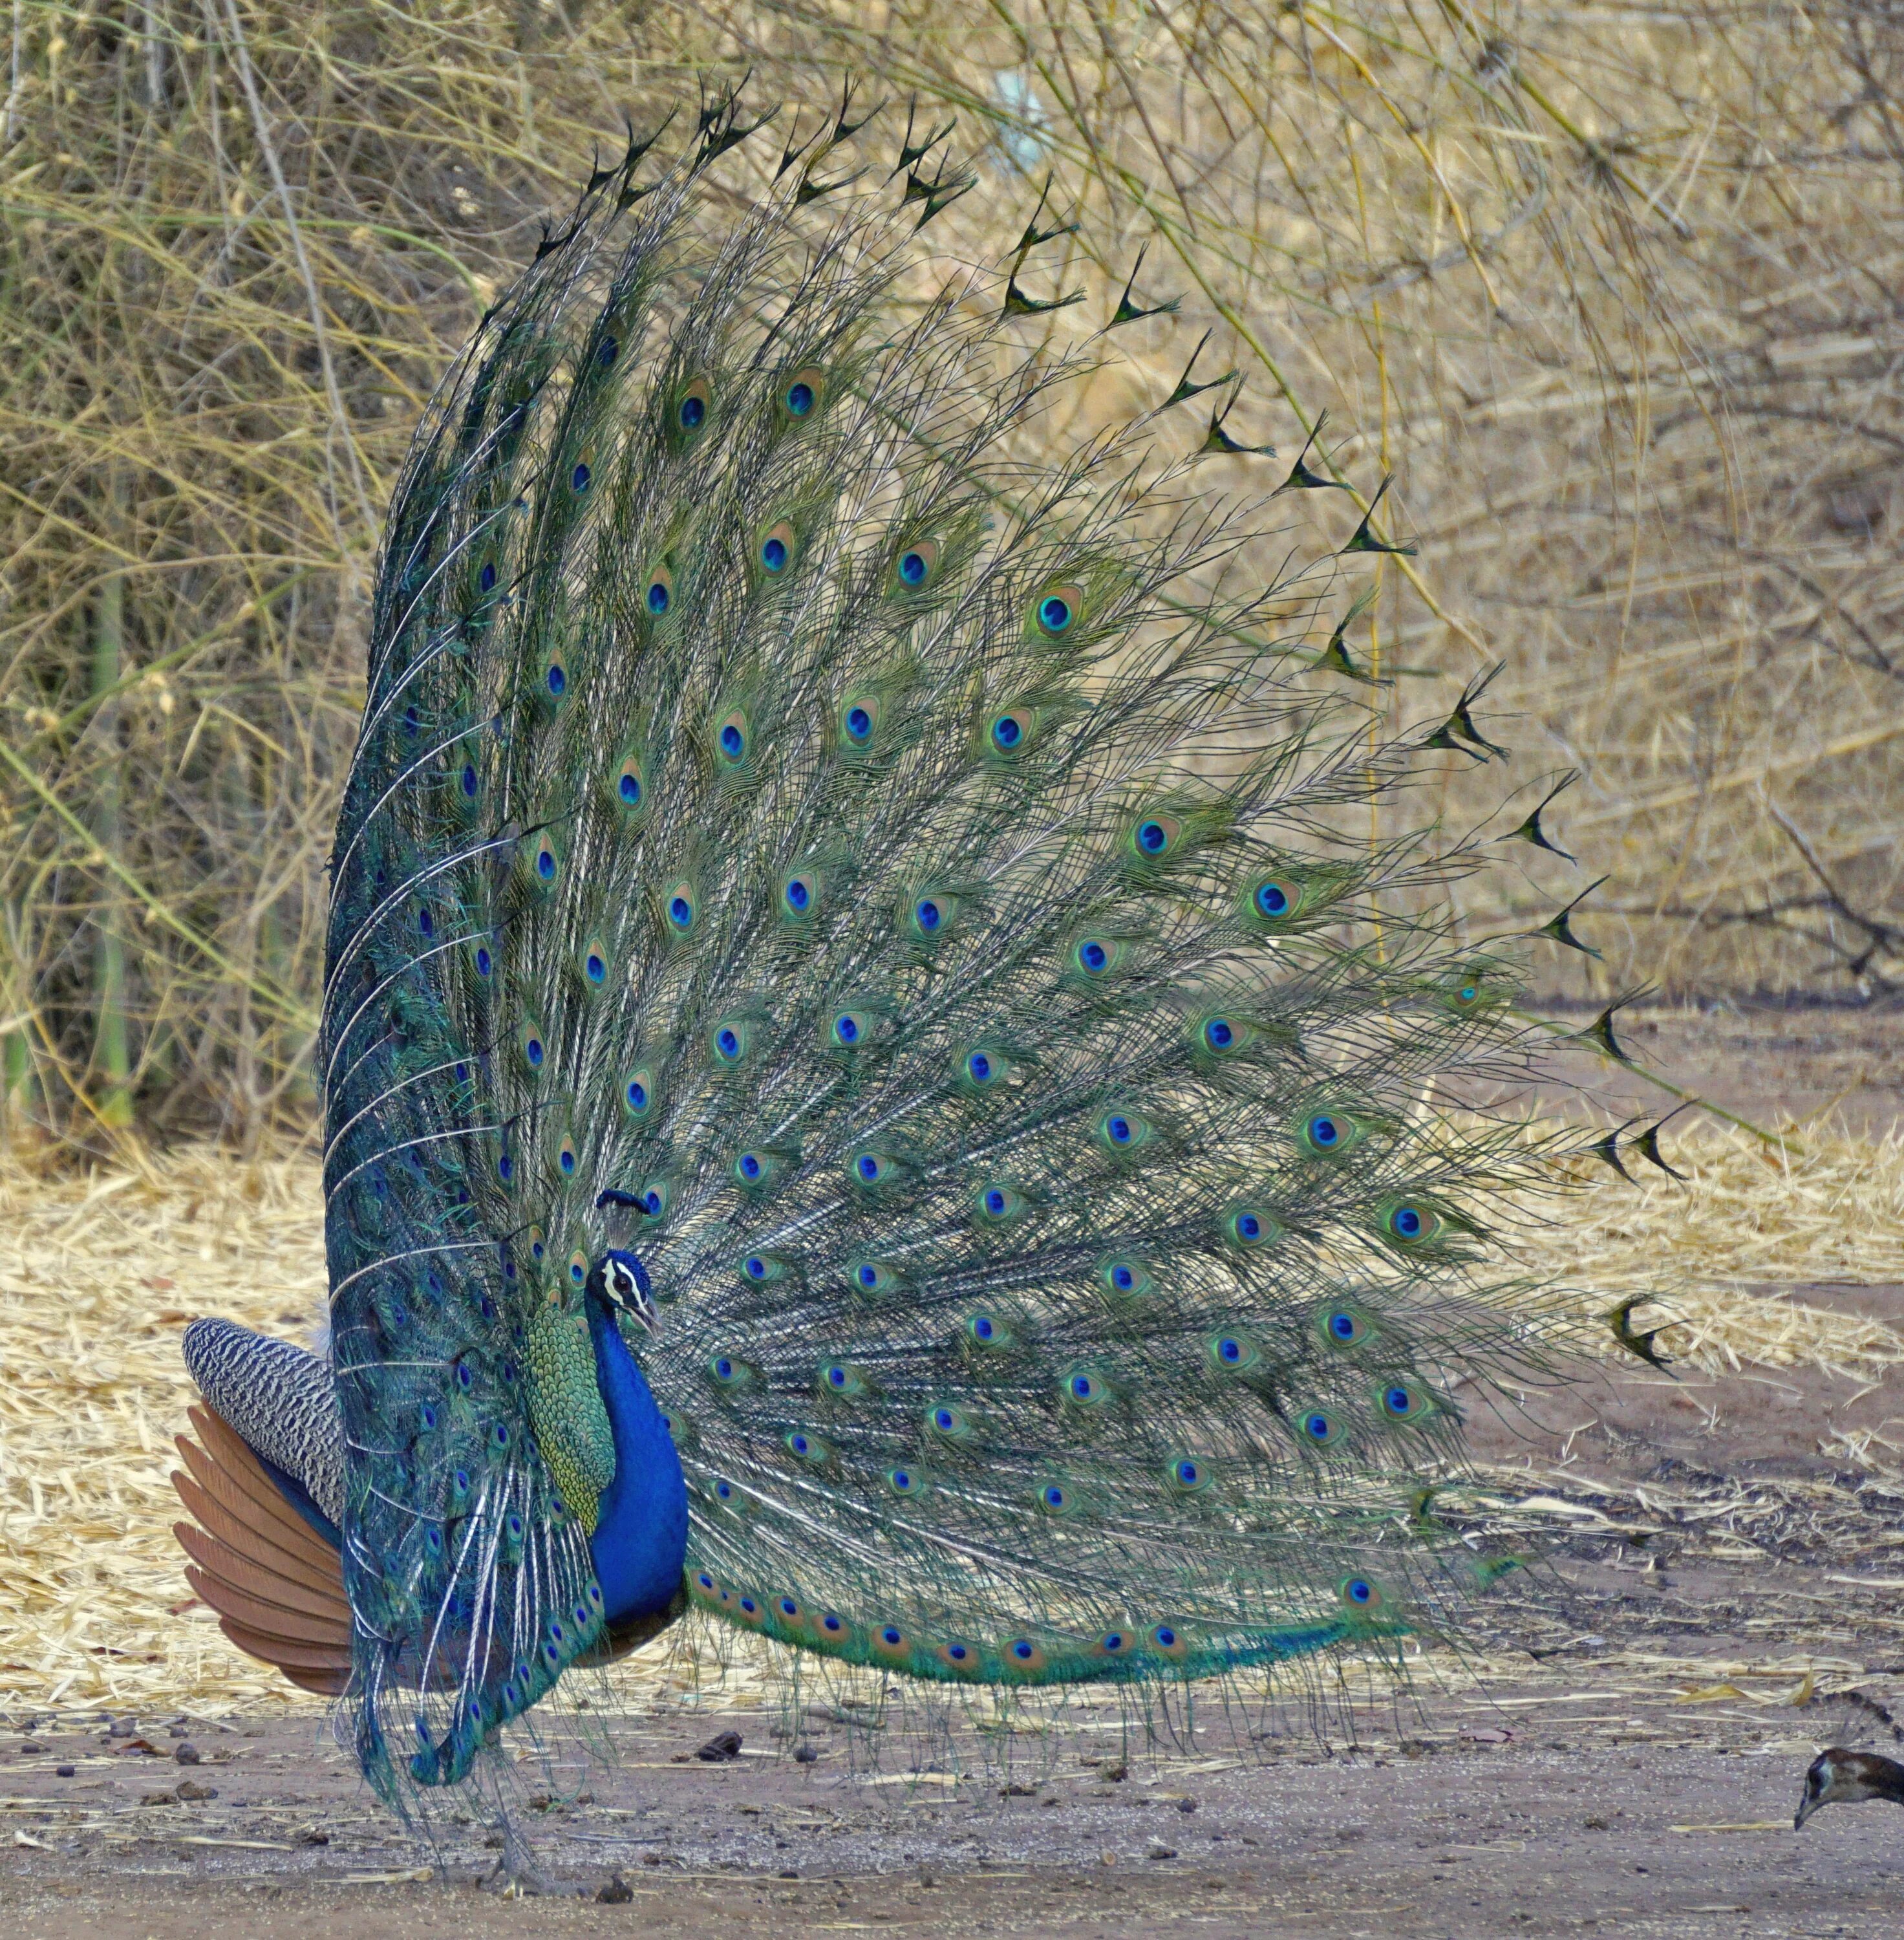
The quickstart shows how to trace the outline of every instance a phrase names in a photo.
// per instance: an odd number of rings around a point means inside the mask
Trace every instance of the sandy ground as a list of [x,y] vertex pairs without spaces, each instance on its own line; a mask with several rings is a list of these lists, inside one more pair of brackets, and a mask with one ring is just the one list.
[[[1885,1451],[1904,1439],[1904,1370],[1799,1366],[1667,1377],[1639,1366],[1528,1397],[1519,1416],[1476,1420],[1480,1486],[1457,1507],[1475,1525],[1548,1536],[1553,1570],[1511,1578],[1487,1606],[1467,1658],[1425,1661],[1407,1704],[1339,1703],[1315,1726],[1207,1712],[1173,1742],[1141,1742],[1102,1711],[1010,1737],[870,1733],[818,1706],[791,1710],[714,1694],[608,1722],[612,1762],[522,1769],[541,1893],[499,1896],[492,1832],[478,1816],[446,1825],[434,1847],[409,1838],[368,1795],[317,1717],[143,1714],[111,1731],[106,1714],[0,1713],[0,1937],[288,1935],[794,1934],[861,1931],[1138,1935],[1180,1925],[1217,1934],[1458,1937],[1567,1934],[1904,1936],[1904,1818],[1888,1804],[1829,1807],[1799,1833],[1790,1825],[1805,1764],[1827,1743],[1904,1753],[1904,1487]],[[1793,1026],[1794,1042],[1758,1042],[1729,1103],[1800,1113],[1843,1090],[1869,1131],[1894,1124],[1899,1076],[1887,1049],[1861,1054],[1828,1023]],[[1808,1283],[1750,1289],[1904,1328],[1904,1285]],[[1720,1022],[1656,1033],[1669,1067],[1702,1048],[1739,1062]],[[738,1758],[703,1763],[694,1749],[726,1729],[741,1734]]]

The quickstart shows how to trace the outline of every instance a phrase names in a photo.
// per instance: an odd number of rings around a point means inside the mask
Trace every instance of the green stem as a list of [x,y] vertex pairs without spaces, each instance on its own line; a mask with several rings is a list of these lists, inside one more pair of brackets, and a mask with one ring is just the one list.
[[[133,1122],[129,1039],[125,1008],[126,969],[123,935],[124,899],[117,882],[109,878],[102,884],[102,907],[97,920],[94,965],[95,1039],[93,1066],[102,1080],[95,1102],[99,1121],[108,1130],[124,1130]],[[124,649],[125,589],[123,572],[114,569],[102,580],[96,602],[90,688],[95,696],[118,688]],[[117,860],[120,850],[121,784],[120,765],[115,746],[117,709],[108,702],[98,712],[99,729],[108,744],[96,792],[94,835],[103,856]],[[107,497],[114,514],[123,514],[126,498],[123,474],[116,471]]]

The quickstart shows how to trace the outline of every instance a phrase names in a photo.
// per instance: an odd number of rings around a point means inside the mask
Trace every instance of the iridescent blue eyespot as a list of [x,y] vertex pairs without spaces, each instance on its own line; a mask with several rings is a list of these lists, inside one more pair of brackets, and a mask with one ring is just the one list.
[[876,1181],[879,1173],[879,1165],[877,1158],[870,1155],[861,1156],[856,1168],[861,1179],[870,1182]]
[[1389,1219],[1391,1230],[1398,1237],[1412,1239],[1420,1237],[1424,1228],[1425,1222],[1421,1212],[1412,1205],[1403,1205],[1394,1209]]
[[1080,947],[1077,954],[1081,965],[1090,974],[1102,972],[1109,962],[1109,953],[1104,944],[1095,941],[1087,941]]
[[1334,1338],[1346,1343],[1354,1341],[1359,1331],[1358,1325],[1354,1316],[1346,1312],[1337,1312],[1330,1316],[1328,1322],[1329,1331]]
[[1247,1240],[1253,1240],[1260,1237],[1263,1230],[1261,1220],[1257,1214],[1246,1212],[1238,1216],[1235,1222],[1235,1231],[1239,1237]]
[[604,368],[612,366],[618,355],[619,348],[618,340],[611,335],[604,337],[598,349],[597,363]]
[[590,468],[585,463],[577,462],[572,470],[571,480],[571,489],[578,494],[586,492],[591,481]]
[[1041,1493],[1041,1499],[1046,1508],[1053,1510],[1059,1510],[1065,1507],[1068,1499],[1065,1491],[1061,1487],[1054,1484],[1046,1486]]
[[1097,1392],[1097,1385],[1089,1374],[1078,1374],[1072,1376],[1068,1383],[1070,1391],[1074,1398],[1082,1400],[1091,1399]]
[[767,1261],[760,1255],[749,1255],[744,1263],[744,1269],[748,1277],[757,1282],[764,1281],[770,1271]]
[[705,404],[699,396],[690,394],[682,399],[678,409],[678,422],[683,429],[691,431],[698,429],[705,419],[706,411]]
[[[717,1378],[725,1380],[731,1379],[733,1373],[733,1365],[730,1359],[723,1356],[717,1359],[714,1365],[714,1369]],[[724,1484],[720,1485],[724,1491],[726,1487]]]
[[1414,1392],[1405,1386],[1397,1383],[1389,1386],[1383,1392],[1383,1408],[1389,1415],[1397,1419],[1407,1418],[1418,1411],[1419,1405]]
[[1331,1149],[1339,1142],[1342,1136],[1341,1127],[1335,1119],[1325,1114],[1318,1114],[1308,1121],[1306,1129],[1310,1142],[1321,1149]]
[[738,1036],[732,1027],[723,1026],[716,1036],[715,1042],[717,1051],[722,1058],[728,1061],[736,1060],[740,1054],[740,1043]]
[[955,1426],[956,1419],[950,1410],[941,1408],[934,1411],[934,1425],[943,1432],[949,1432]]
[[1112,1268],[1111,1277],[1113,1284],[1119,1291],[1129,1292],[1135,1286],[1135,1276],[1132,1269],[1126,1265],[1120,1264]]
[[1016,747],[1024,737],[1024,729],[1018,717],[1006,713],[996,718],[992,726],[991,734],[994,744],[1002,751],[1009,751]]
[[1329,1417],[1319,1411],[1312,1411],[1304,1417],[1302,1425],[1305,1433],[1318,1443],[1325,1442],[1333,1438],[1335,1426]]
[[669,906],[669,920],[677,929],[685,930],[691,926],[694,914],[692,903],[686,896],[678,894],[671,898]]
[[842,1014],[836,1021],[834,1028],[836,1038],[843,1044],[850,1045],[856,1042],[860,1034],[858,1023],[851,1014]]
[[900,557],[898,566],[899,576],[907,586],[915,588],[923,584],[928,575],[928,562],[918,550],[907,550]]
[[989,1079],[992,1068],[990,1058],[983,1052],[974,1052],[967,1059],[967,1067],[969,1075],[976,1083],[983,1084]]
[[937,930],[942,921],[942,912],[937,902],[931,898],[921,898],[915,906],[915,919],[920,929],[929,933]]
[[1176,1633],[1168,1625],[1159,1624],[1154,1628],[1151,1633],[1153,1640],[1161,1649],[1168,1649],[1174,1647],[1177,1641]]
[[1012,1654],[1021,1661],[1028,1661],[1036,1655],[1035,1648],[1028,1640],[1019,1640],[1011,1646]]
[[1005,1212],[1008,1203],[1004,1192],[998,1188],[988,1189],[984,1196],[984,1203],[987,1211],[995,1216],[1001,1216]]
[[788,880],[784,892],[784,899],[788,907],[797,913],[803,913],[809,908],[812,901],[812,889],[804,878],[796,877]]
[[647,1086],[638,1079],[631,1079],[626,1086],[624,1094],[626,1103],[630,1109],[638,1112],[645,1110],[648,1102],[649,1094]]
[[882,1641],[889,1647],[897,1647],[903,1642],[903,1633],[895,1627],[888,1625],[883,1627],[880,1633]]
[[1373,1586],[1365,1579],[1357,1578],[1350,1579],[1344,1586],[1344,1594],[1349,1601],[1358,1606],[1366,1606],[1372,1602],[1374,1596]]
[[1108,1136],[1113,1143],[1122,1145],[1129,1143],[1132,1135],[1130,1121],[1122,1115],[1113,1115],[1106,1122],[1106,1130]]
[[723,753],[730,759],[739,760],[744,752],[745,740],[742,731],[739,727],[731,722],[724,725],[720,731],[719,742]]
[[559,698],[565,693],[566,681],[565,670],[559,663],[551,663],[547,670],[546,679],[548,691],[553,697]]
[[1272,880],[1266,880],[1257,887],[1254,899],[1258,911],[1266,917],[1275,918],[1287,914],[1292,906],[1292,898],[1283,886]]
[[972,1323],[972,1331],[975,1338],[982,1341],[989,1341],[994,1338],[997,1331],[995,1324],[990,1317],[981,1315],[975,1318]]
[[833,1365],[827,1370],[827,1377],[829,1385],[836,1388],[843,1388],[847,1383],[848,1377],[845,1368]]
[[556,871],[556,858],[552,850],[545,847],[538,852],[535,865],[536,872],[539,878],[545,882],[553,880]]
[[788,560],[789,551],[785,541],[776,535],[769,536],[762,544],[760,554],[762,565],[769,574],[778,574],[784,569]]
[[618,794],[623,804],[630,807],[638,805],[642,792],[640,777],[632,773],[623,773],[618,779]]
[[664,1209],[666,1201],[663,1194],[657,1188],[650,1188],[641,1197],[641,1203],[643,1211],[650,1216],[658,1216]]
[[1234,1338],[1225,1337],[1218,1341],[1217,1349],[1219,1358],[1227,1365],[1236,1365],[1243,1359],[1244,1350],[1241,1343]]
[[462,770],[461,782],[462,791],[466,799],[474,800],[479,792],[480,783],[477,772],[474,764],[466,763]]
[[759,1158],[751,1151],[742,1155],[739,1162],[739,1168],[743,1176],[749,1181],[757,1181],[761,1176],[763,1168]]
[[497,572],[494,563],[486,562],[481,569],[479,576],[480,590],[485,593],[492,591],[497,582]]
[[1054,593],[1047,596],[1039,603],[1038,615],[1040,624],[1047,633],[1058,633],[1067,630],[1071,623],[1073,615],[1071,605],[1062,596]]
[[532,1035],[524,1041],[524,1050],[526,1058],[532,1067],[539,1069],[545,1060],[545,1048],[539,1037]]
[[[892,1485],[897,1492],[903,1493],[909,1492],[914,1486],[914,1478],[909,1471],[900,1469],[893,1471],[891,1478]],[[888,1632],[888,1642],[897,1641],[896,1636]]]
[[1155,855],[1162,853],[1168,845],[1168,833],[1162,824],[1154,820],[1147,820],[1141,824],[1137,831],[1137,840],[1139,846],[1147,854]]
[[1193,1461],[1184,1460],[1178,1463],[1175,1468],[1175,1476],[1179,1483],[1187,1487],[1195,1486],[1200,1478],[1201,1471]]
[[857,1277],[860,1285],[867,1290],[876,1290],[879,1284],[879,1273],[876,1267],[870,1264],[863,1264],[858,1268]]
[[590,982],[599,985],[605,980],[606,962],[599,952],[589,950],[585,958],[585,974]]
[[1220,1051],[1229,1048],[1234,1043],[1235,1033],[1233,1026],[1224,1018],[1214,1018],[1206,1023],[1204,1031],[1205,1041],[1211,1048]]
[[812,411],[815,401],[814,390],[811,384],[803,380],[797,380],[788,388],[784,398],[785,407],[790,414],[796,417],[803,417]]
[[862,706],[856,705],[848,709],[845,716],[845,725],[848,737],[856,742],[863,743],[870,737],[873,724],[872,716],[869,710]]
[[650,583],[646,591],[645,601],[648,611],[653,615],[659,616],[666,613],[669,608],[672,597],[670,589],[665,582],[657,580]]

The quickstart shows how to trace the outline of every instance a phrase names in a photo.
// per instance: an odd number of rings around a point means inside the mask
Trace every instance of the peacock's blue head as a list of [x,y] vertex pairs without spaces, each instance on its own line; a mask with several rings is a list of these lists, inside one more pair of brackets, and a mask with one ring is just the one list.
[[617,1249],[608,1251],[596,1261],[589,1274],[586,1291],[602,1300],[615,1316],[626,1316],[651,1336],[658,1328],[658,1313],[652,1296],[650,1276],[641,1260],[632,1252]]

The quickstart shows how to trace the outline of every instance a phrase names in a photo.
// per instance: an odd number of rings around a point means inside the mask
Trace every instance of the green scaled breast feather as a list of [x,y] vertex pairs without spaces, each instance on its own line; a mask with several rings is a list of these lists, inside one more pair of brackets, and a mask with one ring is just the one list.
[[[641,150],[608,172],[478,332],[430,408],[395,497],[381,571],[363,737],[340,825],[324,1051],[340,1403],[354,1456],[346,1548],[362,1624],[512,1609],[507,1699],[449,1718],[431,1696],[428,1742],[480,1740],[594,1644],[588,1540],[616,1466],[579,1289],[610,1247],[641,1258],[660,1322],[626,1339],[669,1424],[689,1492],[688,1593],[717,1620],[845,1661],[952,1682],[1177,1678],[1351,1650],[1446,1624],[1500,1568],[1416,1505],[1460,1457],[1461,1408],[1542,1371],[1540,1307],[1500,1263],[1499,1206],[1555,1182],[1559,1150],[1514,1118],[1437,1106],[1525,1078],[1537,1056],[1516,1014],[1520,947],[1458,935],[1444,885],[1482,857],[1413,823],[1406,784],[1486,752],[1419,730],[1372,737],[1366,694],[1317,666],[1315,641],[1363,582],[1287,573],[1288,535],[1265,524],[1272,473],[1177,410],[1103,422],[1096,376],[1118,353],[1088,302],[1051,317],[1025,303],[1038,261],[970,270],[930,252],[949,197],[879,189],[877,119],[772,181],[727,105],[672,161]],[[416,1698],[388,1664],[355,1700],[366,1762],[409,1756]]]

